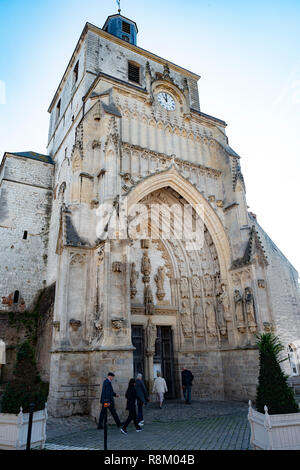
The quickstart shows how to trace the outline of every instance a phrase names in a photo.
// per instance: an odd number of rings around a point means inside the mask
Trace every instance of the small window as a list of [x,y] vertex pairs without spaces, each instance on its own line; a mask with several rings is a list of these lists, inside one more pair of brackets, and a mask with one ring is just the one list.
[[27,240],[28,232],[26,231],[24,231],[23,238],[25,240]]
[[128,64],[128,79],[136,83],[140,83],[140,67],[130,62]]
[[78,79],[79,67],[79,61],[78,61],[75,66],[73,72],[73,85],[75,85],[75,83],[76,83]]
[[163,74],[159,72],[156,72],[156,78],[157,80],[161,80],[163,78]]
[[60,115],[61,109],[61,98],[58,102],[56,109],[56,119],[58,119]]
[[130,24],[124,21],[122,23],[122,31],[128,34],[130,34],[131,30],[130,29]]
[[128,36],[123,35],[122,38],[124,40],[127,42],[131,41],[130,40]]
[[13,302],[14,304],[18,303],[19,299],[19,292],[17,289],[14,293],[14,297]]

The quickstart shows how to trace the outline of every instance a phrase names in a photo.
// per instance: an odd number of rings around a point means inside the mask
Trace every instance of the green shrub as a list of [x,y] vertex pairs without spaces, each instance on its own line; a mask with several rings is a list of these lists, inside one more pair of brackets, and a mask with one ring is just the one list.
[[264,406],[267,405],[269,414],[282,414],[299,412],[299,407],[295,399],[294,391],[289,386],[287,381],[288,377],[282,370],[280,366],[280,355],[284,348],[277,337],[270,333],[265,333],[257,336],[258,339],[257,344],[259,349],[260,367],[256,399],[256,407],[258,412],[264,413]]
[[1,406],[1,413],[13,413],[18,414],[20,410],[21,406],[24,413],[28,412],[31,403],[35,404],[34,410],[37,411],[43,409],[48,395],[48,384],[41,381],[36,364],[34,350],[28,341],[25,341],[19,348],[17,354],[16,364],[14,372],[14,380],[7,385],[2,397]]

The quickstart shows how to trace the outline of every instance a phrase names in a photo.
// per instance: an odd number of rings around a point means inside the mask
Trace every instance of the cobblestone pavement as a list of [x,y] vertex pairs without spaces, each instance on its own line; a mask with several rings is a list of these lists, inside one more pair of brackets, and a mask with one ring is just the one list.
[[[250,449],[250,430],[247,418],[247,407],[246,403],[213,401],[198,401],[186,406],[182,401],[166,401],[161,411],[154,402],[147,405],[144,413],[145,425],[142,433],[136,433],[132,423],[128,428],[128,435],[123,435],[115,425],[108,425],[108,450],[243,450]],[[103,431],[97,429],[94,421],[87,417],[76,416],[69,418],[48,418],[46,449],[51,450],[103,450]]]

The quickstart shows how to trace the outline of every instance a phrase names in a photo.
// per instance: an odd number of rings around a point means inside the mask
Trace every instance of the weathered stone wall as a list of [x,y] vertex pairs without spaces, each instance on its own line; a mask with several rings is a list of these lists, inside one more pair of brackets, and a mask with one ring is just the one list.
[[[1,309],[8,312],[13,306],[14,291],[19,291],[18,307],[23,310],[32,308],[36,299],[37,292],[44,287],[44,281],[46,277],[47,247],[49,232],[49,221],[51,210],[52,186],[52,179],[53,165],[47,164],[29,159],[7,156],[4,166],[4,174],[0,188],[0,237],[1,241],[0,262],[0,298],[2,298]],[[22,238],[27,230],[27,239]]]
[[[145,73],[146,65],[148,61],[154,78],[156,73],[162,74],[164,70],[163,64],[159,63],[161,60],[156,61],[130,49],[124,43],[123,47],[99,35],[93,31],[89,31],[87,35],[86,52],[86,69],[96,74],[102,72],[124,81],[128,83],[128,61],[131,61],[141,66],[140,75],[141,81],[140,86],[145,89],[146,83]],[[191,90],[190,91],[190,96],[192,108],[200,110],[198,90],[196,80],[189,78]],[[185,75],[171,69],[171,74],[176,84],[182,88]]]
[[128,385],[129,379],[133,377],[132,351],[110,350],[111,351],[76,352],[64,353],[54,352],[51,356],[51,373],[50,394],[48,404],[50,413],[56,416],[70,416],[74,414],[89,414],[98,419],[100,410],[100,401],[102,386],[104,380],[109,372],[115,372],[115,378],[113,384],[114,392],[119,394],[120,398],[115,399],[116,408],[119,415],[124,417],[126,405],[125,395]]
[[[269,237],[260,226],[255,219],[251,218],[260,236],[267,255],[269,264],[266,270],[267,277],[266,282],[268,285],[270,296],[270,301],[272,305],[272,317],[276,331],[284,347],[283,357],[287,357],[288,353],[288,346],[291,344],[299,344],[300,336],[300,306],[298,282],[298,273]],[[283,361],[281,365],[287,374],[291,375],[291,369],[289,361]],[[298,369],[300,366],[298,362]]]
[[256,387],[258,379],[259,369],[259,354],[257,349],[251,348],[253,349],[239,349],[228,351],[222,351],[221,355],[224,386],[224,398],[230,400],[248,401],[249,400],[255,401],[256,395]]
[[185,367],[191,371],[194,376],[192,393],[195,399],[220,400],[224,400],[224,383],[222,361],[222,356],[220,351],[201,351],[187,354],[178,353],[177,383],[181,390],[181,372],[183,367]]

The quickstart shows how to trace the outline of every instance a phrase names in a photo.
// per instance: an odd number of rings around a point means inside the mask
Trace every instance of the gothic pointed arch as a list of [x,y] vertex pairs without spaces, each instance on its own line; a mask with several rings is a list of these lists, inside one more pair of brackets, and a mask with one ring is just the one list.
[[128,211],[134,205],[138,203],[149,194],[157,190],[170,187],[176,191],[181,196],[197,211],[199,207],[203,208],[204,214],[204,222],[209,232],[216,247],[220,264],[221,277],[226,280],[228,271],[231,265],[231,251],[229,241],[223,225],[220,219],[213,208],[200,192],[196,188],[196,187],[180,174],[177,170],[175,165],[171,165],[169,169],[147,178],[138,183],[127,195],[127,203]]

